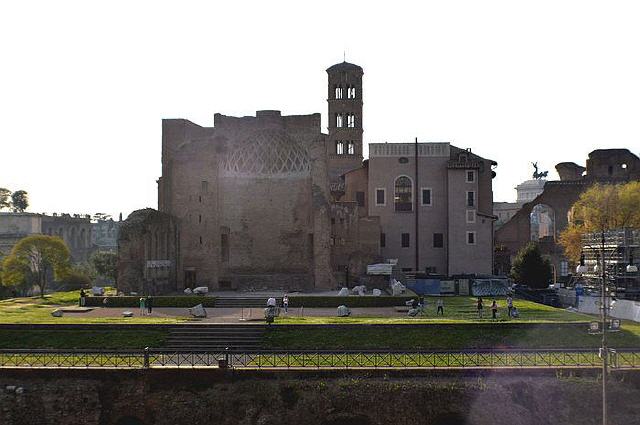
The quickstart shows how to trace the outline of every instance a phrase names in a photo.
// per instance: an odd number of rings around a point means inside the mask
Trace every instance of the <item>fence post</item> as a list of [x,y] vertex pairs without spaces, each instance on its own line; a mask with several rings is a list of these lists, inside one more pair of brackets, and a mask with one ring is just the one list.
[[149,356],[149,347],[145,347],[144,349],[144,353],[143,368],[147,369],[148,368],[150,367]]

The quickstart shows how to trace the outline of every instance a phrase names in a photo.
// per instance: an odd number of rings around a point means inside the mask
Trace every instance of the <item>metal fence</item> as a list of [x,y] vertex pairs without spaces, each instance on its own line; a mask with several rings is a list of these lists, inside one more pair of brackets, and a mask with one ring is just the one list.
[[[397,369],[418,368],[422,369],[437,368],[520,368],[601,367],[601,361],[597,350],[489,350],[463,351],[257,351],[173,351],[151,349],[135,351],[43,350],[0,350],[0,367],[51,368],[144,368],[167,367],[222,367],[256,369],[271,368],[358,369],[392,368]],[[634,350],[613,350],[610,356],[610,367],[624,369],[640,368],[640,349]]]

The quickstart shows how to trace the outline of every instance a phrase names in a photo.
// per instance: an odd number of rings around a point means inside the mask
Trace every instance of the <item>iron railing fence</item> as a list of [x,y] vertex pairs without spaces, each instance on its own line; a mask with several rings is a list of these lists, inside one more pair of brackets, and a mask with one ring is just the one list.
[[[131,368],[176,367],[222,367],[258,369],[265,368],[338,368],[342,369],[363,368],[422,368],[520,368],[601,367],[601,360],[596,349],[529,349],[450,351],[352,351],[264,350],[176,351],[155,349],[98,351],[94,350],[0,350],[0,367],[51,368]],[[611,350],[610,367],[623,369],[640,368],[640,349]]]

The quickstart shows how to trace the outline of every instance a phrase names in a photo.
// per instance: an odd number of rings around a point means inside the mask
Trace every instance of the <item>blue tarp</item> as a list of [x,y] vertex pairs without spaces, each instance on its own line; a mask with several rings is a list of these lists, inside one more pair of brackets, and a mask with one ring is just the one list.
[[440,295],[440,279],[416,279],[415,283],[408,283],[407,287],[418,295]]

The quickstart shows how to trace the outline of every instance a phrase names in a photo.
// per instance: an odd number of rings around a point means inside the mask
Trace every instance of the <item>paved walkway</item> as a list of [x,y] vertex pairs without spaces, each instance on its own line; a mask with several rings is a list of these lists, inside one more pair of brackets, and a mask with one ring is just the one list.
[[[248,322],[255,321],[264,322],[264,310],[261,308],[206,308],[208,317],[200,322],[213,323],[242,323],[243,319]],[[352,317],[384,317],[403,318],[407,317],[406,312],[398,312],[395,307],[377,307],[375,308],[351,308]],[[90,311],[83,313],[73,313],[80,317],[122,317],[122,311],[130,311],[134,313],[134,317],[140,317],[140,308],[107,307],[97,307]],[[304,308],[304,310],[297,308],[290,308],[287,314],[281,309],[281,317],[336,317],[337,308]],[[151,317],[182,317],[191,318],[187,308],[154,308]]]

